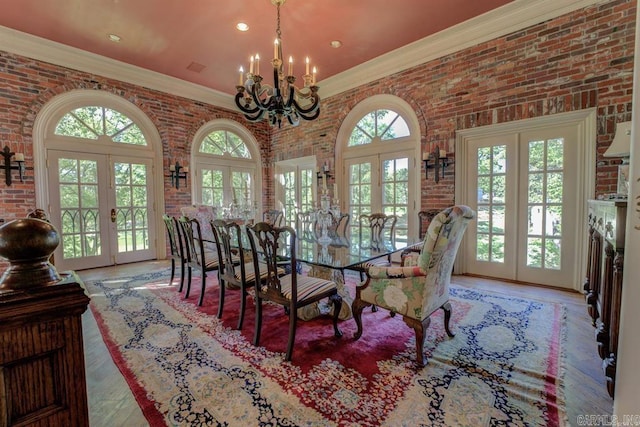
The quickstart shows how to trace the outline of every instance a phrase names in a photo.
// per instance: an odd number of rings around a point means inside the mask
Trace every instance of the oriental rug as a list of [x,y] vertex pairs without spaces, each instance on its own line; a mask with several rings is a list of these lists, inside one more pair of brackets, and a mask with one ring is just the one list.
[[423,368],[416,368],[414,333],[398,316],[392,317],[384,310],[363,312],[363,337],[354,342],[355,322],[351,319],[340,322],[343,338],[334,337],[330,319],[322,317],[305,322],[299,321],[292,362],[283,362],[289,322],[281,307],[264,307],[261,347],[252,346],[255,311],[250,297],[243,331],[235,330],[239,304],[238,291],[227,291],[223,319],[217,319],[218,289],[216,278],[209,278],[203,307],[197,307],[199,278],[194,278],[192,297],[186,300],[169,281],[169,270],[86,283],[92,309],[111,355],[126,379],[151,426],[171,425],[276,426],[551,426],[566,425],[563,385],[564,305],[518,298],[452,285],[451,294],[453,339],[445,334],[441,310],[433,315],[425,348],[428,364]]

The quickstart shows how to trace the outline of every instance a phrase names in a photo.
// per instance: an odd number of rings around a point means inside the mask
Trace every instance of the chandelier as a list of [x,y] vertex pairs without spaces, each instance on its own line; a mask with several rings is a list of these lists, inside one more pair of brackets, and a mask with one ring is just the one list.
[[316,67],[312,68],[312,74],[309,73],[309,57],[305,61],[305,73],[302,77],[305,86],[299,89],[295,84],[296,79],[293,75],[293,58],[289,57],[287,74],[284,73],[280,24],[280,7],[286,0],[270,0],[277,8],[277,21],[276,38],[274,42],[274,57],[271,63],[273,70],[273,86],[263,83],[263,78],[260,74],[259,61],[259,55],[251,56],[249,70],[244,81],[244,69],[240,67],[239,83],[236,87],[238,92],[235,97],[235,103],[249,121],[256,122],[266,117],[271,125],[280,127],[285,117],[291,125],[298,125],[300,119],[313,120],[319,116],[320,110],[319,106],[320,100],[316,83]]

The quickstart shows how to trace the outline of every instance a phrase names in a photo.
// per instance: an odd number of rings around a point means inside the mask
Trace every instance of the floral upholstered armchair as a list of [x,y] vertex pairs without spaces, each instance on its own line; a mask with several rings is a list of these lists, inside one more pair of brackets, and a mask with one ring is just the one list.
[[436,215],[431,222],[424,239],[424,244],[419,254],[414,254],[413,262],[405,262],[402,267],[379,267],[373,266],[368,269],[366,280],[356,288],[356,297],[352,304],[352,310],[357,326],[354,338],[359,339],[362,334],[362,313],[364,308],[372,304],[403,316],[404,322],[415,330],[416,336],[417,363],[422,367],[425,363],[423,351],[426,330],[430,322],[430,315],[440,307],[444,310],[445,330],[450,337],[454,336],[449,327],[451,308],[449,301],[449,286],[453,265],[462,237],[470,220],[474,219],[475,213],[470,207],[458,205],[446,209]]

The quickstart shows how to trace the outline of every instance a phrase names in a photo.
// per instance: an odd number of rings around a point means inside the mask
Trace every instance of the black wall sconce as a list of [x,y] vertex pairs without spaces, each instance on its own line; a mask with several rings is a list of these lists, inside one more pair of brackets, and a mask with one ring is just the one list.
[[454,162],[447,157],[447,152],[444,150],[440,150],[439,146],[436,146],[433,152],[423,154],[423,160],[425,164],[425,177],[428,181],[428,170],[434,168],[434,179],[436,183],[439,182],[440,176],[440,172],[441,170],[443,180],[445,176],[445,168]]
[[[3,150],[0,153],[4,158],[4,163],[3,167],[5,172],[5,182],[9,187],[12,183],[12,179],[11,170],[19,170],[19,177],[21,182],[24,182],[24,173],[25,169],[24,154],[11,152],[8,146],[5,146]],[[15,157],[14,162],[18,164],[12,166],[11,162],[12,157]]]
[[180,179],[184,179],[185,187],[187,180],[187,175],[189,171],[188,167],[180,165],[178,161],[174,164],[170,164],[169,169],[170,173],[169,177],[171,178],[171,185],[178,189],[180,188]]

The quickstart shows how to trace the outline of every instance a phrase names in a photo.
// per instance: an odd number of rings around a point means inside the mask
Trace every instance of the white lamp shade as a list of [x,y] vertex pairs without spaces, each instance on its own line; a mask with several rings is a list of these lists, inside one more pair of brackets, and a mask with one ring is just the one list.
[[617,124],[615,136],[610,146],[603,155],[605,157],[630,157],[631,131],[631,121],[627,122],[622,122]]

